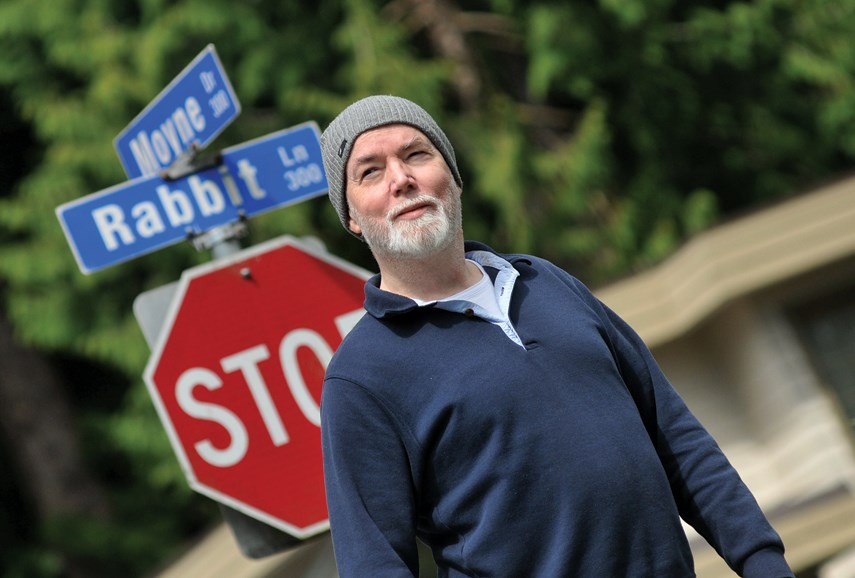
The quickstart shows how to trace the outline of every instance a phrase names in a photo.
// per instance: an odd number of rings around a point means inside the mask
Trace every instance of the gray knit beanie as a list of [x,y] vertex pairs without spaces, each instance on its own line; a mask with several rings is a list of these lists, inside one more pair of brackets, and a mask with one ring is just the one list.
[[358,136],[369,130],[391,124],[406,124],[416,128],[426,135],[443,156],[457,184],[462,187],[462,180],[459,173],[453,148],[445,134],[430,115],[422,108],[409,100],[399,97],[378,95],[367,97],[348,106],[335,118],[323,132],[320,139],[323,159],[327,176],[330,201],[335,208],[344,227],[349,231],[349,211],[346,196],[346,167],[354,143]]

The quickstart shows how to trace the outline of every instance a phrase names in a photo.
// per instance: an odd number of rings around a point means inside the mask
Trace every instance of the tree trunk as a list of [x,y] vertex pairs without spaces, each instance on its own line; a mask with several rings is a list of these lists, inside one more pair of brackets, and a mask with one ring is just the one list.
[[106,493],[88,471],[83,461],[72,410],[63,390],[61,382],[46,359],[35,350],[18,345],[14,340],[12,325],[0,310],[0,431],[15,462],[22,491],[31,499],[40,522],[61,516],[78,516],[104,519],[108,514]]

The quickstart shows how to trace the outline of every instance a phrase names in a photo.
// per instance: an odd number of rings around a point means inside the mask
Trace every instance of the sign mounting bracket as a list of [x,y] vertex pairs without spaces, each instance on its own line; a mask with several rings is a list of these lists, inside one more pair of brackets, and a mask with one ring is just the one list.
[[222,165],[224,160],[221,150],[208,155],[201,156],[201,151],[198,142],[193,142],[190,147],[180,154],[170,166],[160,171],[159,174],[160,178],[166,181],[174,181],[195,173],[211,168],[217,167]]

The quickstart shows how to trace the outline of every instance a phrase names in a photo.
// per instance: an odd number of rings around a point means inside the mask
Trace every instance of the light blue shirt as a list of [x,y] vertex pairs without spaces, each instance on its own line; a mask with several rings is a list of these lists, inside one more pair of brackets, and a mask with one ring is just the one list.
[[450,297],[435,301],[416,301],[419,306],[428,306],[432,305],[438,308],[467,315],[475,315],[500,327],[509,338],[520,346],[525,347],[511,322],[508,313],[513,289],[519,273],[508,261],[495,254],[485,251],[469,251],[465,257],[475,263],[481,271],[483,276],[482,281],[490,282],[490,278],[483,269],[484,265],[499,270],[492,287],[498,310],[479,300],[473,301],[458,297],[470,293],[470,288]]

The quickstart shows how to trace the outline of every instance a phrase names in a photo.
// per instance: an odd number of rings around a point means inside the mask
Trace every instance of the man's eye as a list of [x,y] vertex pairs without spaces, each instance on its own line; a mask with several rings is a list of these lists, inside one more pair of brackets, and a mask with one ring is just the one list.
[[364,179],[369,177],[377,172],[377,168],[375,167],[371,167],[363,170],[361,174],[361,178]]

